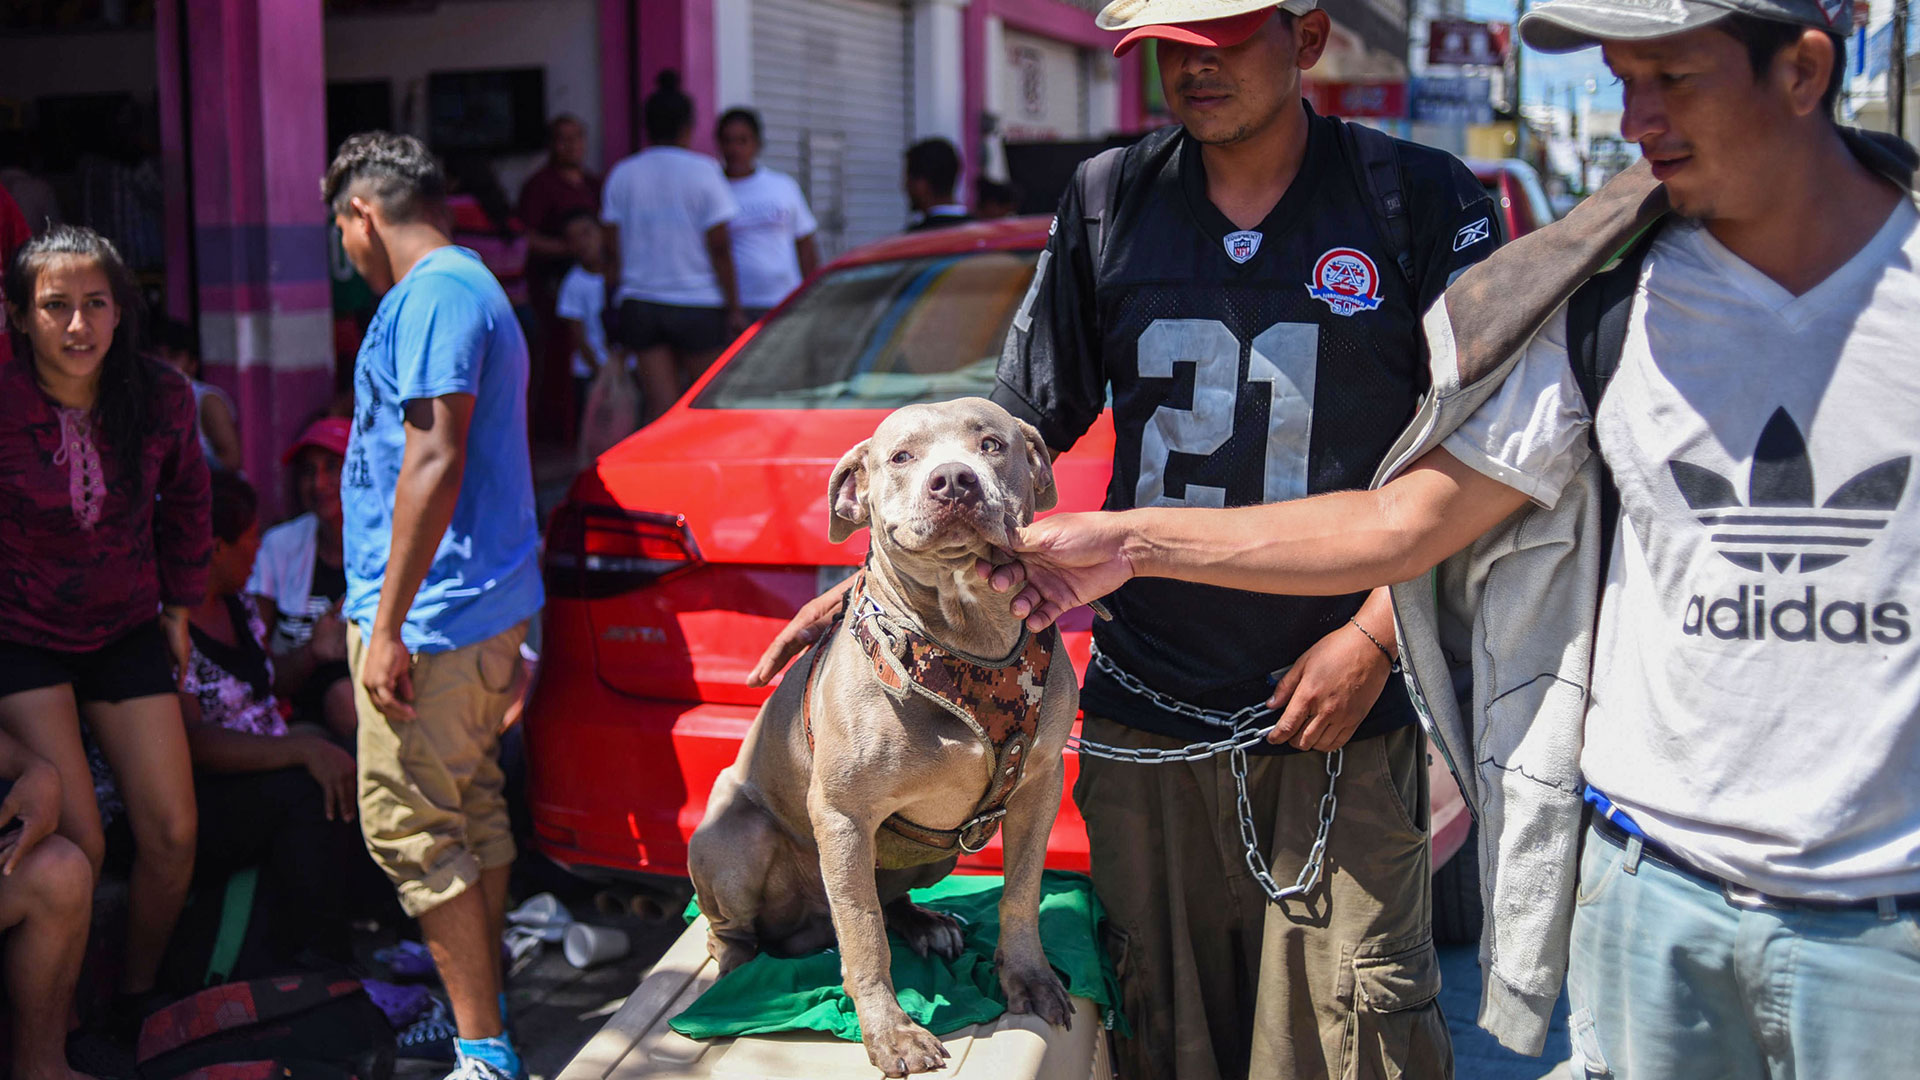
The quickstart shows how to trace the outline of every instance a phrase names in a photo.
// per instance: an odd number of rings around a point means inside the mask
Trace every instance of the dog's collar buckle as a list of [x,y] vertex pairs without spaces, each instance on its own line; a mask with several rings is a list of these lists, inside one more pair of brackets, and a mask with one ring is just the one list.
[[[958,847],[966,854],[977,854],[988,846],[998,831],[1000,822],[1006,816],[1006,809],[1002,807],[977,815],[960,828],[957,840]],[[978,836],[977,841],[970,842],[969,837]]]

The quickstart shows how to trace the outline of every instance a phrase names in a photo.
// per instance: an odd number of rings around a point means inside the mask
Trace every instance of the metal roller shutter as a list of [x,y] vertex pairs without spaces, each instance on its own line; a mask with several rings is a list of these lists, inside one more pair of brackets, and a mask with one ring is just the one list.
[[766,137],[763,162],[798,179],[821,226],[820,242],[824,256],[834,254],[903,229],[909,209],[901,189],[903,162],[913,110],[910,71],[911,24],[906,4],[892,0],[754,0],[752,93],[764,120]]

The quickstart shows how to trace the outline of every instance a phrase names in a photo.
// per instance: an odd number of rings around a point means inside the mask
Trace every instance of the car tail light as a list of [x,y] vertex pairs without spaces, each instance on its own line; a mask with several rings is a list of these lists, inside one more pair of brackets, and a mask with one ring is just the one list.
[[545,585],[551,595],[597,600],[638,589],[699,565],[702,560],[683,516],[622,510],[614,507],[567,503],[556,509],[550,522],[545,559]]

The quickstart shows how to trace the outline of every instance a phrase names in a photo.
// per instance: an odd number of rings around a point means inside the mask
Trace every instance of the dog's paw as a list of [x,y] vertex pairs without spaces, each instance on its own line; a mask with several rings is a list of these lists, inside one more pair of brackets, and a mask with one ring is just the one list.
[[902,1016],[897,1023],[883,1031],[868,1034],[863,1040],[871,1062],[888,1077],[904,1077],[911,1074],[943,1069],[950,1054],[941,1041],[923,1027]]
[[1071,1029],[1072,1005],[1066,989],[1051,967],[1043,964],[1036,969],[1012,967],[1003,962],[999,972],[1000,980],[1008,1001],[1008,1012],[1035,1015],[1052,1025]]
[[724,976],[759,954],[758,944],[750,939],[742,940],[733,936],[723,936],[709,928],[707,940],[708,953],[717,965],[719,975]]
[[931,910],[901,899],[885,908],[886,925],[921,957],[933,954],[950,960],[958,957],[964,948],[962,922],[953,916]]

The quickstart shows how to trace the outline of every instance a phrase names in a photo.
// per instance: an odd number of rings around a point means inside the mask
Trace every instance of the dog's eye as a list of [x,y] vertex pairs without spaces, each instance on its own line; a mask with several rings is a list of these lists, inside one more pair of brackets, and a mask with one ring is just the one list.
[[903,465],[911,461],[914,456],[908,451],[902,450],[893,455],[891,459],[892,464],[899,465]]
[[996,437],[988,436],[983,439],[980,446],[983,453],[997,453],[1002,452],[1005,448],[1004,443]]

